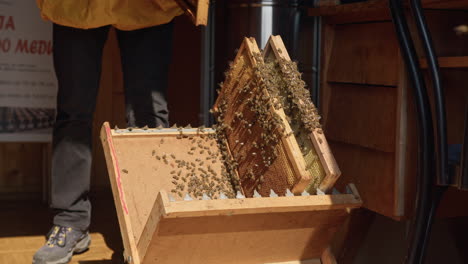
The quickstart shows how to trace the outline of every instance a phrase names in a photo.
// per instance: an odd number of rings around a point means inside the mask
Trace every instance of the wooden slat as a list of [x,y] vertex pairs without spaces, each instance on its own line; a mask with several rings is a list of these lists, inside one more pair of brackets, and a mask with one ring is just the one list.
[[354,24],[346,25],[336,25],[335,30],[334,43],[327,75],[327,80],[330,82],[353,83],[379,85],[397,86],[398,82],[398,44],[394,32],[393,25],[389,22],[382,22],[380,23]]
[[330,84],[331,97],[327,121],[324,125],[326,134],[329,139],[372,149],[391,153],[395,152],[396,125],[397,97],[397,89],[393,87],[368,86],[364,85]]
[[343,189],[347,182],[351,182],[355,183],[358,190],[363,201],[363,207],[373,211],[390,217],[394,217],[395,199],[394,195],[395,181],[395,157],[394,153],[387,153],[344,143],[340,143],[330,140],[330,145],[333,150],[336,159],[344,173],[341,176],[336,185],[338,189]]
[[[438,59],[439,67],[442,68],[468,68],[468,56],[462,56],[460,57],[439,57]],[[420,63],[422,68],[427,69],[428,65],[426,59],[420,59]]]
[[[252,264],[276,262],[299,259],[310,259],[320,257],[332,235],[347,214],[345,210],[332,209],[348,204],[353,207],[359,205],[342,196],[343,200],[329,203],[330,209],[325,211],[317,200],[319,196],[302,198],[311,199],[308,203],[296,197],[262,198],[255,198],[226,200],[170,202],[165,198],[167,194],[161,191],[151,213],[151,219],[160,219],[156,227],[150,228],[156,230],[153,236],[143,263],[243,263]],[[155,226],[155,221],[150,223]],[[173,250],[178,250],[176,255]],[[318,211],[311,209],[315,207]]]
[[468,10],[468,1],[464,0],[423,0],[423,4],[424,8],[443,9],[463,9]]
[[131,218],[129,214],[128,207],[125,197],[126,195],[122,188],[121,172],[119,165],[119,161],[117,158],[109,124],[107,122],[103,125],[100,138],[101,138],[107,166],[116,208],[119,221],[120,231],[122,235],[123,242],[126,253],[125,259],[130,255],[135,263],[140,263],[140,257],[137,248],[137,239],[134,234]]
[[[315,8],[310,8],[307,13],[311,16],[323,16],[327,17],[333,16],[337,17],[342,16],[349,16],[350,14],[359,15],[366,19],[366,16],[372,16],[373,14],[381,12],[382,10],[389,9],[387,0],[370,0],[356,3],[342,4],[338,1],[320,0]],[[429,9],[455,9],[468,10],[468,0],[422,0],[423,7]]]
[[355,194],[323,195],[284,197],[277,197],[273,198],[269,197],[237,199],[200,201],[189,202],[183,202],[185,201],[168,203],[163,200],[167,195],[166,191],[161,191],[158,203],[164,203],[165,207],[164,213],[166,218],[189,217],[209,216],[232,215],[272,213],[298,212],[305,211],[317,211],[353,208],[359,207],[361,202],[359,196]]

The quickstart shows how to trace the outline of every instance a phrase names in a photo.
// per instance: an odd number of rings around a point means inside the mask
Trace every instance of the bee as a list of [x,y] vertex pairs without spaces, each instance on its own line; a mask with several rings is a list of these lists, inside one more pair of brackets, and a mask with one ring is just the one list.
[[157,161],[158,160],[161,160],[161,157],[160,156],[156,156]]
[[177,185],[177,181],[173,181],[171,182],[175,185]]
[[122,169],[122,172],[128,174],[128,170],[124,169]]
[[174,159],[176,158],[174,154],[169,155]]
[[156,152],[154,149],[152,152],[152,156],[154,156]]

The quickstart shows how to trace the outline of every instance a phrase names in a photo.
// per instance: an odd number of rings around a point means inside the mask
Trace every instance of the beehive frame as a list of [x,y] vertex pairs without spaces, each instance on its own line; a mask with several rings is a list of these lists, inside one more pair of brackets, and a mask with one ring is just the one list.
[[[330,191],[333,187],[336,181],[341,176],[341,172],[329,146],[326,138],[323,133],[318,133],[317,130],[313,130],[309,135],[309,137],[319,158],[325,173],[325,176],[319,186],[320,190],[324,192]],[[272,60],[276,60],[279,64],[282,71],[284,68],[282,64],[283,61],[291,61],[286,48],[280,36],[271,36],[262,52],[262,55],[265,61]]]
[[[243,139],[237,138],[245,131],[237,132],[227,130],[226,135],[229,147],[234,154],[239,156],[233,158],[239,161],[239,169],[238,171],[244,192],[251,197],[253,190],[257,190],[263,195],[267,195],[270,189],[282,193],[287,187],[295,193],[300,193],[311,186],[312,177],[306,169],[306,164],[298,144],[294,136],[283,109],[271,106],[268,111],[280,118],[284,128],[284,134],[291,136],[281,136],[281,143],[278,147],[280,154],[275,161],[276,165],[263,171],[261,176],[267,184],[256,182],[251,183],[249,178],[245,176],[245,167],[251,168],[253,164],[242,164],[246,161],[241,161],[237,158],[252,150],[248,150],[255,141],[255,133],[248,135]],[[235,120],[234,116],[241,112],[245,113],[245,99],[242,95],[241,88],[245,86],[250,88],[255,81],[261,87],[265,81],[255,71],[264,61],[254,38],[245,38],[221,88],[214,107],[214,115],[220,115],[222,104],[228,104],[227,110],[222,119],[217,121],[232,124]],[[314,131],[310,136],[315,150],[325,173],[325,175],[321,181],[319,187],[321,191],[328,192],[341,174],[326,141],[325,136]],[[280,37],[271,37],[263,53],[264,58],[273,57],[291,61]],[[261,89],[260,93],[268,95],[268,90],[256,87],[253,89]],[[245,141],[243,146],[239,147],[239,141]]]

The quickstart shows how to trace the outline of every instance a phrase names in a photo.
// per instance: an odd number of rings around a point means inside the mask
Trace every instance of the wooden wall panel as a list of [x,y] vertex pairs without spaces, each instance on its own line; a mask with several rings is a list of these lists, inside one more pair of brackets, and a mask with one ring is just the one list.
[[336,25],[334,44],[328,71],[328,82],[354,83],[397,86],[398,82],[398,45],[393,26],[391,22],[380,22],[378,23],[352,24]]
[[47,146],[47,144],[41,143],[0,143],[0,199],[15,199],[34,198],[36,199],[41,197],[43,172],[44,168],[44,164],[42,159],[44,150]]
[[338,84],[330,84],[331,96],[327,122],[325,125],[327,137],[333,140],[347,143],[386,152],[395,152],[396,124],[397,92],[396,87],[381,87],[360,85]]
[[345,185],[351,183],[355,184],[363,201],[363,206],[371,210],[387,216],[393,216],[395,204],[393,192],[395,185],[394,177],[395,175],[395,159],[393,153],[386,153],[344,143],[336,142],[330,140],[330,145],[338,164],[343,173],[336,184],[337,188],[342,190]]

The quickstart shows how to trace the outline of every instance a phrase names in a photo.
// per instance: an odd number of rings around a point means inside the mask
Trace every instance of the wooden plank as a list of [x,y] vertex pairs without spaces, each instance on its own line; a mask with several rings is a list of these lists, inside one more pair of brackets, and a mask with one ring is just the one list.
[[424,8],[441,9],[463,9],[468,10],[468,1],[464,0],[423,0],[423,4]]
[[[320,202],[316,205],[314,200],[306,203],[295,197],[263,198],[255,198],[224,200],[168,202],[166,193],[161,191],[151,213],[153,219],[160,219],[153,236],[143,263],[147,264],[153,263],[264,263],[303,259],[310,259],[320,257],[338,226],[347,214],[345,210],[336,209],[313,211],[302,211],[301,206],[294,208],[295,203],[320,207]],[[353,206],[353,202],[344,198],[343,203]],[[244,209],[252,211],[246,213],[237,214]],[[289,210],[289,204],[295,209]],[[274,204],[272,208],[268,201]],[[335,206],[333,201],[329,206]]]
[[394,201],[395,175],[395,157],[394,153],[387,153],[344,143],[335,142],[330,139],[329,144],[333,150],[336,159],[343,171],[345,172],[336,183],[337,189],[343,189],[348,182],[353,182],[358,190],[363,201],[363,207],[389,217],[394,217],[395,199]]
[[202,25],[206,26],[208,23],[208,18],[209,4],[210,4],[209,0],[198,0],[197,11],[197,18],[195,24],[197,26]]
[[[388,1],[382,0],[372,0],[355,3],[342,4],[338,1],[320,0],[316,5],[317,7],[313,8],[309,8],[308,13],[311,16],[337,17],[341,16],[358,15],[365,18],[386,9],[388,10]],[[455,9],[468,10],[468,0],[422,0],[423,7],[429,9]]]
[[[313,146],[317,153],[326,175],[325,176],[320,184],[320,190],[327,192],[332,189],[334,184],[341,174],[341,172],[328,145],[325,135],[322,133],[318,133],[317,130],[313,130],[309,137],[310,141],[312,142]],[[291,60],[287,52],[287,50],[280,36],[271,36],[266,46],[263,51],[263,56],[265,61],[278,60],[281,69],[284,69],[284,65],[282,60],[290,61]],[[300,151],[291,151],[290,155],[295,155],[295,153],[300,153]],[[303,157],[295,157],[295,159],[300,159]],[[287,122],[286,117],[282,118]],[[280,113],[281,116],[284,112]]]
[[332,140],[360,146],[380,151],[391,153],[395,152],[396,125],[397,97],[397,89],[390,87],[372,86],[352,84],[329,84],[331,95],[330,103],[327,121],[324,125],[327,137]]
[[232,215],[272,213],[299,212],[302,211],[317,211],[343,209],[359,207],[361,202],[360,198],[354,194],[326,195],[299,196],[287,197],[270,197],[254,198],[236,199],[218,200],[196,201],[188,203],[184,201],[167,203],[163,199],[167,197],[167,193],[162,190],[156,203],[165,205],[165,209],[164,213],[166,218],[211,216]]
[[[438,59],[439,67],[442,68],[468,68],[468,56],[461,56],[459,57],[439,57]],[[426,69],[428,68],[427,62],[425,58],[421,59],[420,60],[421,68]]]
[[108,169],[113,195],[119,221],[120,230],[126,254],[125,259],[129,256],[137,263],[140,263],[140,257],[137,248],[137,240],[135,236],[131,221],[126,200],[126,194],[124,191],[122,186],[121,173],[113,141],[109,125],[106,121],[101,130],[101,137],[100,135]]
[[333,48],[327,74],[327,81],[331,82],[352,83],[394,86],[398,85],[398,45],[392,23],[388,22],[381,22],[377,23],[352,24],[344,25],[336,25]]

